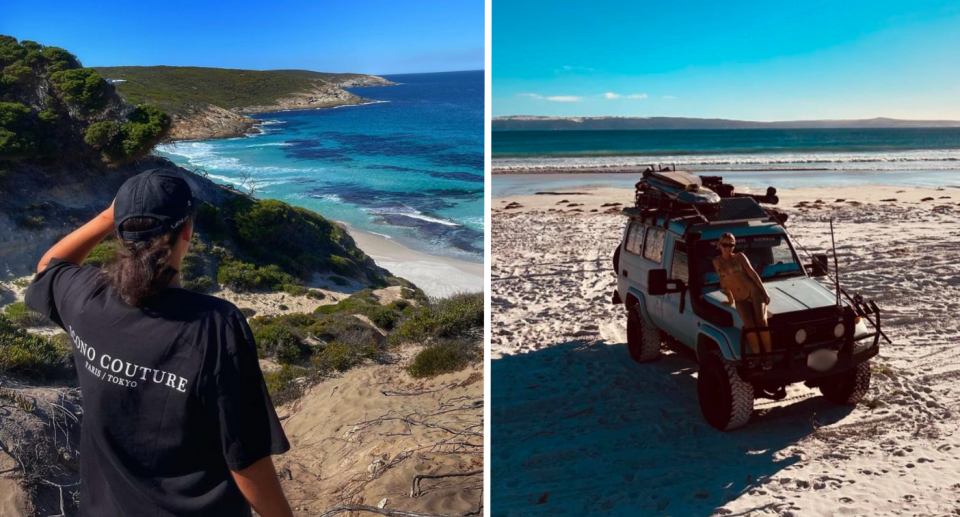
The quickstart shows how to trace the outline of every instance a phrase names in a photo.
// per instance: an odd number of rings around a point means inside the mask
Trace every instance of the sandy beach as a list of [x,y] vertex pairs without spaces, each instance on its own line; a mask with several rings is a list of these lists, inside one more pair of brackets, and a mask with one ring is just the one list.
[[803,384],[790,386],[785,401],[758,400],[748,427],[729,433],[718,432],[703,422],[697,402],[695,362],[667,351],[655,364],[633,364],[627,353],[623,307],[609,302],[616,281],[610,261],[626,221],[619,209],[633,200],[633,190],[610,188],[565,188],[562,193],[494,198],[492,234],[492,515],[769,515],[792,516],[865,515],[955,515],[960,504],[960,405],[955,401],[960,385],[960,220],[960,188],[833,187],[781,190],[779,207],[789,213],[788,229],[812,254],[829,249],[829,218],[834,218],[841,275],[845,286],[875,300],[883,310],[883,327],[892,340],[873,361],[873,388],[862,404],[854,408],[837,407]]
[[473,263],[450,258],[426,254],[412,250],[390,239],[377,235],[360,231],[345,223],[339,223],[346,226],[360,249],[375,260],[378,265],[387,269],[395,275],[411,281],[423,290],[429,296],[444,297],[463,292],[477,292],[483,290],[483,264]]

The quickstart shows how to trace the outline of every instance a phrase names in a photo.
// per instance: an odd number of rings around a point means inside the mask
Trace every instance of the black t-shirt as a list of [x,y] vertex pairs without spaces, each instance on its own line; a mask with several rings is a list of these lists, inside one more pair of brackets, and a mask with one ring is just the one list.
[[84,411],[80,451],[81,487],[80,511],[83,516],[111,517],[116,516],[227,516],[250,515],[250,509],[228,470],[241,470],[269,455],[284,453],[290,448],[266,389],[250,328],[236,306],[224,300],[178,288],[167,288],[141,308],[130,307],[99,278],[100,269],[55,259],[37,276],[27,290],[26,303],[61,326],[70,335],[83,398]]

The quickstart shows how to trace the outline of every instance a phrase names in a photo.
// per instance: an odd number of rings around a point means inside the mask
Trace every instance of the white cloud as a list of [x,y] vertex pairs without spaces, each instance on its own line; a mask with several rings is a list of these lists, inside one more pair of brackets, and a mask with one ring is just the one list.
[[574,71],[593,72],[594,70],[593,68],[576,66],[564,65],[561,69],[556,71],[558,72],[562,71],[569,72]]
[[606,92],[608,93],[603,94],[604,98],[609,99],[617,99],[621,97],[621,95],[616,93],[610,92]]
[[544,100],[552,102],[581,102],[584,98],[577,96],[567,96],[563,95],[557,96],[544,96],[539,94],[533,93],[519,93],[518,96],[530,98],[538,100]]
[[627,99],[640,100],[648,98],[648,95],[645,93],[637,93],[639,94],[635,94],[627,95],[626,97]]

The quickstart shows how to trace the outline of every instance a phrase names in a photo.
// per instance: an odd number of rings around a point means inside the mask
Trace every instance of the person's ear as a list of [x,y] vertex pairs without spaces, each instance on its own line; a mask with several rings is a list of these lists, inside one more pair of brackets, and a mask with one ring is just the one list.
[[180,234],[180,238],[184,241],[188,242],[191,240],[193,228],[193,225],[192,221],[188,219],[184,224]]

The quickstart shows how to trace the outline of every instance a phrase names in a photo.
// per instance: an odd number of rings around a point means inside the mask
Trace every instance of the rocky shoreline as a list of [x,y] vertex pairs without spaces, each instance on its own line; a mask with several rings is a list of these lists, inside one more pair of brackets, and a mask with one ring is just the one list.
[[363,76],[344,81],[336,84],[317,81],[317,85],[311,90],[295,93],[277,100],[275,104],[249,106],[227,109],[209,104],[192,106],[186,114],[174,114],[170,131],[167,138],[169,142],[196,140],[222,139],[240,137],[253,133],[261,122],[248,116],[255,114],[295,110],[330,108],[368,104],[376,102],[345,91],[343,87],[391,86],[397,84],[378,76]]

